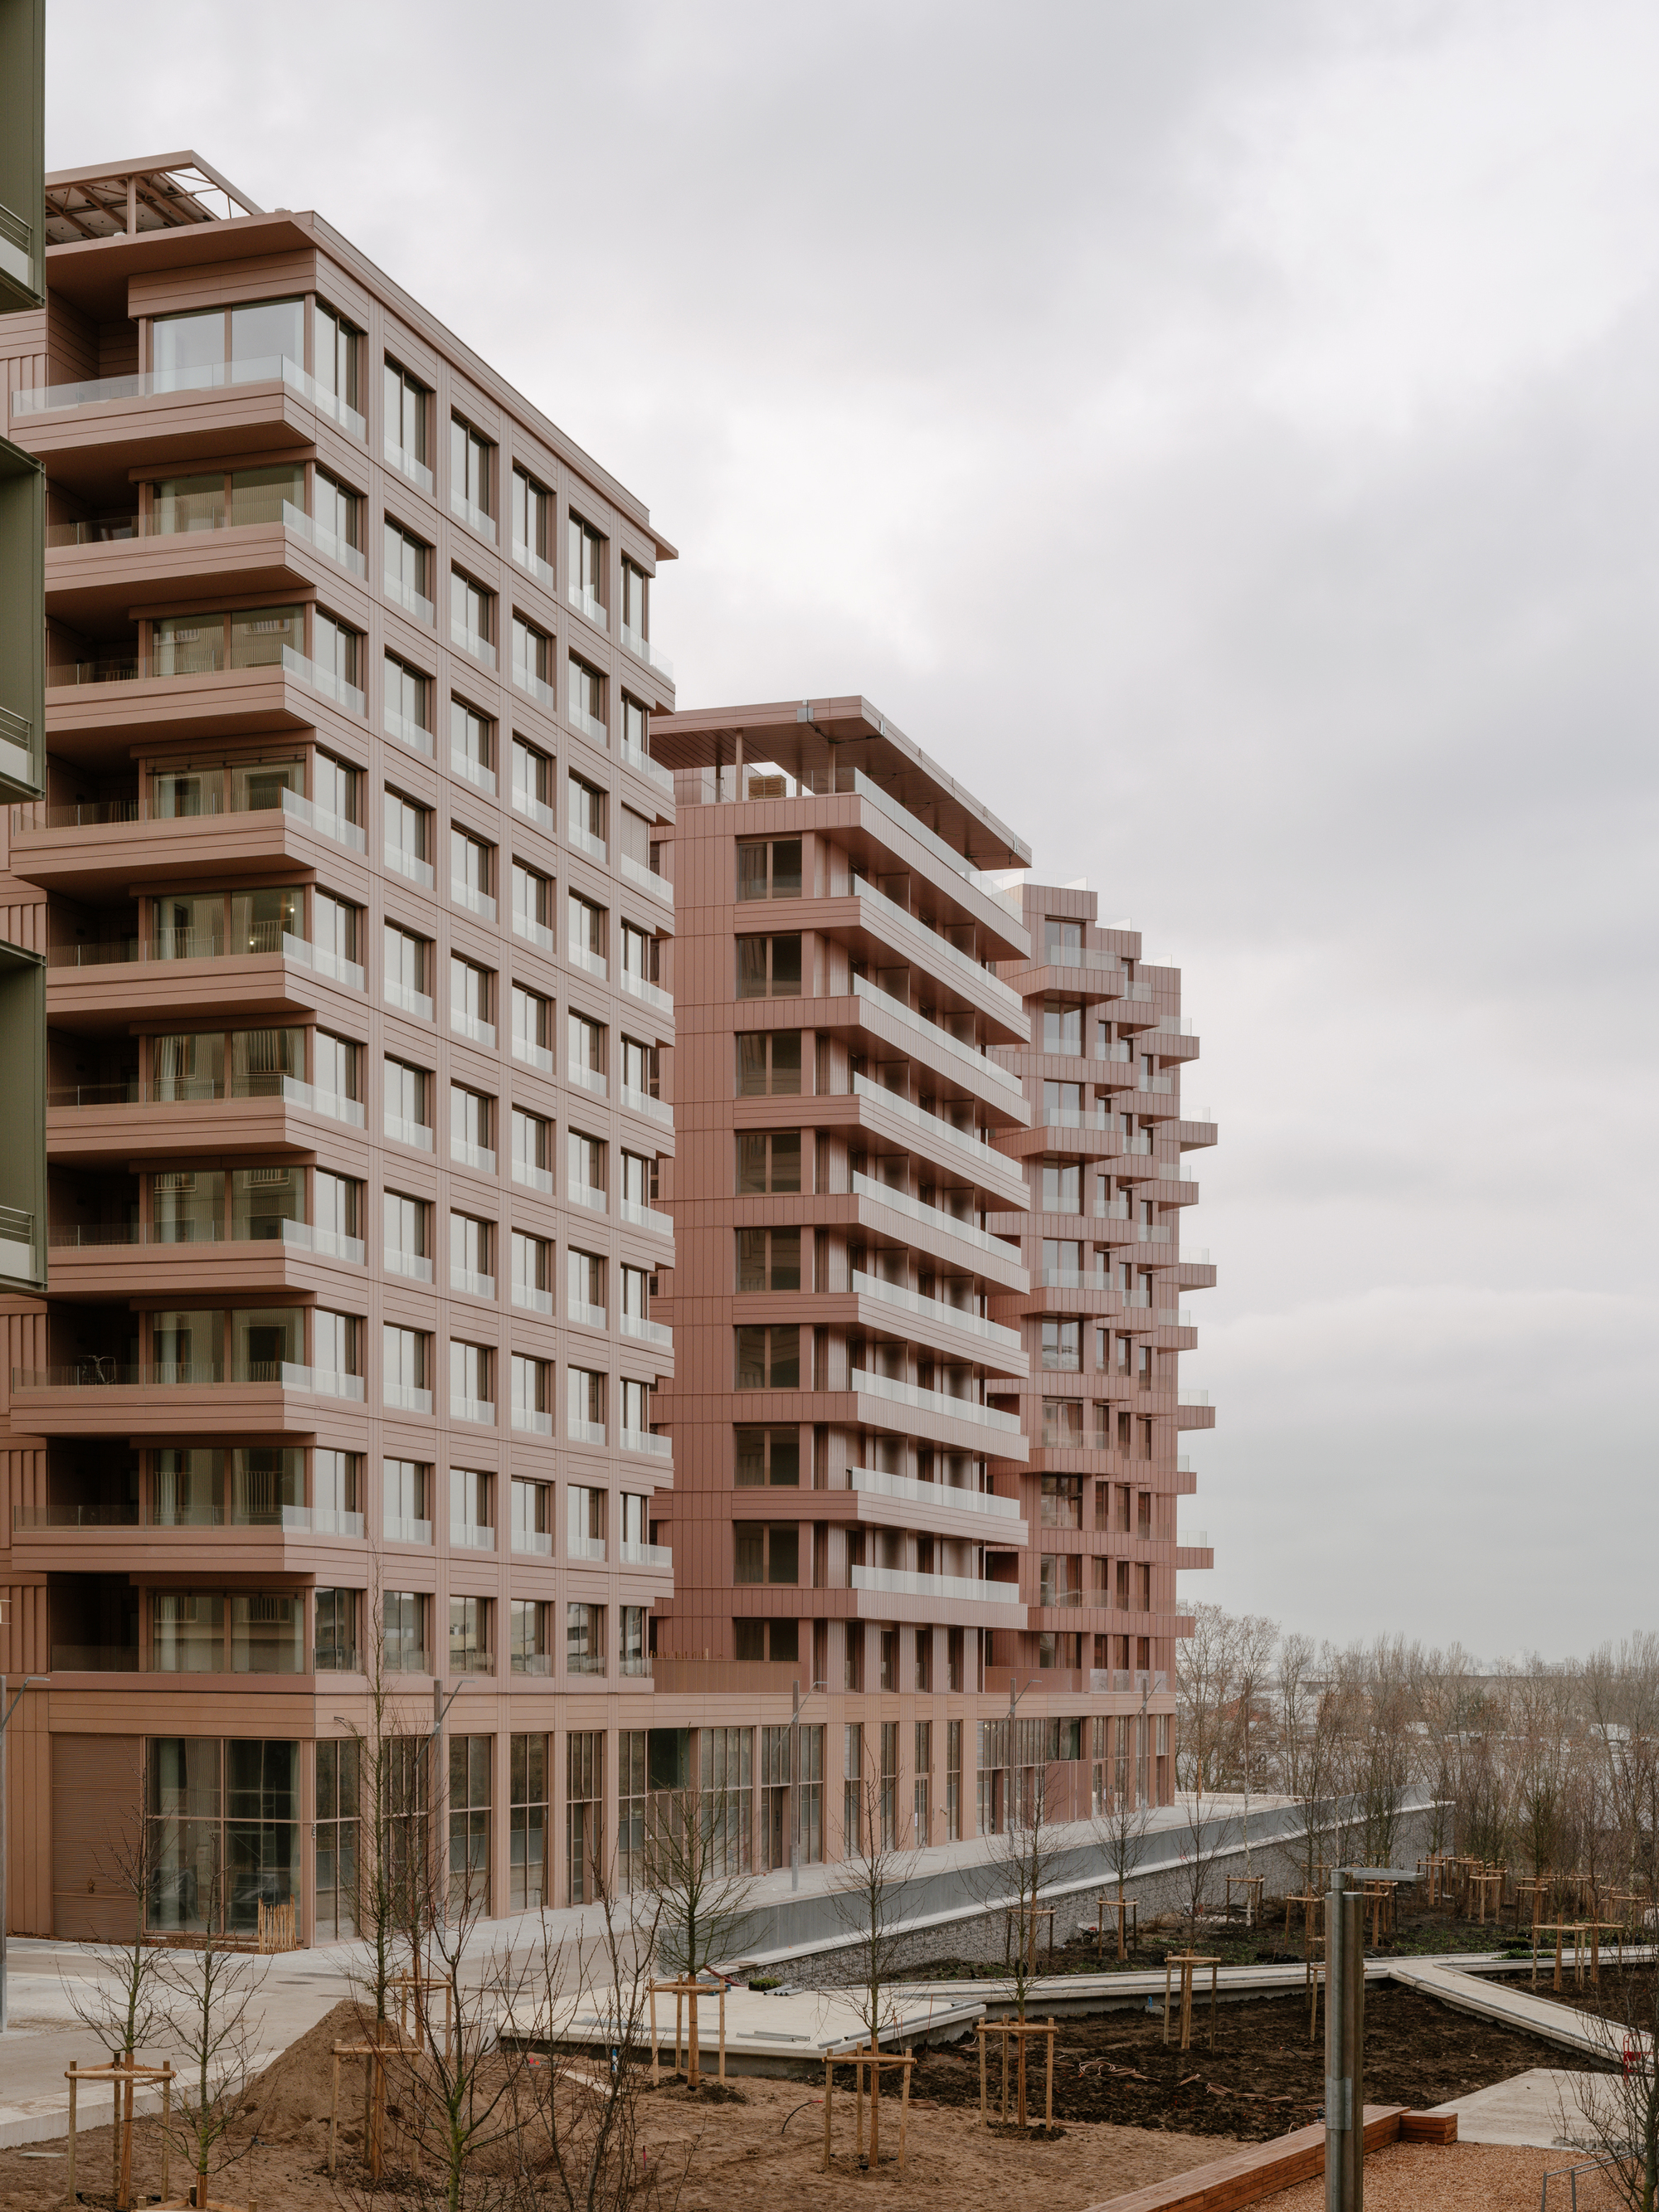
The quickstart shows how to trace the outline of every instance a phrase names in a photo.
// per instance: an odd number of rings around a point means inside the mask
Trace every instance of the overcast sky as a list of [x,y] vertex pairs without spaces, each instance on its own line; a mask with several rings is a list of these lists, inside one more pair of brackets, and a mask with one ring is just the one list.
[[318,209],[643,497],[684,557],[659,586],[654,623],[688,705],[861,690],[1028,836],[1045,878],[1088,877],[1106,919],[1132,915],[1152,956],[1178,958],[1203,1047],[1183,1096],[1222,1126],[1184,1236],[1219,1262],[1186,1371],[1219,1406],[1182,1518],[1210,1532],[1218,1566],[1182,1589],[1338,1638],[1398,1631],[1494,1654],[1575,1650],[1655,1620],[1654,908],[1659,13],[1636,0],[1095,0],[1086,6],[727,5],[135,5],[91,15],[51,0],[48,167],[193,146],[264,204]]

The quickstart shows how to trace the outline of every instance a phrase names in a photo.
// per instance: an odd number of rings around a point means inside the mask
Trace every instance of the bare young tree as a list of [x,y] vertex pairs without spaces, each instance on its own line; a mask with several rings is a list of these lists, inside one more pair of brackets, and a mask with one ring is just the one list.
[[1184,1801],[1184,1826],[1178,1832],[1180,1846],[1178,1892],[1190,1940],[1195,1940],[1200,1923],[1213,1908],[1213,1887],[1217,1861],[1224,1843],[1228,1817],[1225,1809],[1215,1799],[1194,1791]]
[[[567,2212],[628,2212],[663,2201],[665,2181],[671,2203],[684,2171],[671,2179],[641,2154],[640,2103],[647,2051],[646,2025],[660,1905],[650,1890],[635,1898],[631,1913],[622,1913],[607,1882],[595,1885],[603,1927],[596,1947],[577,1942],[573,1957],[542,1917],[539,1944],[514,2002],[514,2039],[543,2046],[542,2063],[521,2069],[516,2079],[513,2212],[544,2212],[550,2201]],[[607,2057],[596,2063],[568,2055],[577,2012],[593,2006],[596,1987],[605,1988],[611,2006]]]
[[1252,1787],[1257,1775],[1257,1765],[1267,1751],[1259,1707],[1270,1679],[1280,1632],[1278,1624],[1263,1615],[1247,1615],[1236,1623],[1232,1670],[1232,1720],[1237,1741],[1234,1764],[1243,1793],[1244,1869],[1247,1879],[1253,1871],[1249,1822]]
[[[100,1946],[94,1952],[94,1977],[90,1982],[62,1975],[63,1988],[73,2014],[94,2036],[100,2046],[131,2066],[140,2048],[149,2041],[159,2021],[161,1994],[157,1976],[162,1953],[147,1940],[147,1915],[157,1872],[154,1828],[140,1800],[128,1819],[100,1853],[97,1863],[101,1887],[131,1901],[131,1917],[118,1942]],[[117,2203],[124,2205],[130,2202],[134,2114],[134,2087],[129,2081],[122,2094],[115,2160]]]
[[[1566,2076],[1572,2101],[1559,2100],[1560,2134],[1606,2154],[1607,2176],[1630,2212],[1659,2212],[1659,1975],[1646,1968],[1610,1972],[1604,1966],[1601,1986],[1606,2015],[1582,2014],[1606,2070],[1575,2072]],[[1642,2052],[1645,2038],[1646,2062],[1630,2063],[1630,2051]]]
[[209,1885],[204,1931],[199,1941],[161,1953],[159,2014],[177,2070],[173,2088],[170,2125],[191,2159],[197,2205],[207,2205],[210,2170],[223,2170],[251,2153],[253,2130],[236,2125],[254,2069],[258,2014],[257,2006],[265,1967],[245,1952],[228,1948],[213,1933],[222,1917],[223,1877],[216,1874]]
[[1314,1892],[1322,1823],[1337,1782],[1339,1701],[1330,1692],[1328,1662],[1322,1662],[1310,1637],[1288,1633],[1280,1641],[1278,1676],[1279,1787],[1299,1808],[1303,1821],[1301,1881],[1304,1895]]
[[[982,1881],[986,1901],[1006,1915],[1006,1965],[1018,2022],[1025,2023],[1029,2000],[1039,1974],[1039,1928],[1048,1914],[1041,1901],[1055,1878],[1060,1850],[1047,1814],[1049,1774],[1046,1765],[1037,1768],[1036,1785],[1027,1792],[1002,1831],[990,1838]],[[1018,2038],[1017,2118],[1022,2130],[1028,2125],[1028,2092],[1025,2039]]]
[[[1120,1747],[1114,1768],[1109,1770],[1102,1802],[1097,1808],[1092,1825],[1107,1866],[1115,1881],[1120,1904],[1125,1899],[1127,1881],[1138,1864],[1142,1840],[1150,1823],[1150,1808],[1140,1801],[1128,1752]],[[1121,1961],[1126,1955],[1125,1936],[1126,1915],[1117,1915],[1117,1954]],[[1123,1715],[1117,1718],[1118,1743],[1121,1746],[1132,1716]]]
[[691,1979],[741,1950],[749,1923],[755,1877],[751,1870],[731,1866],[733,1841],[691,1788],[654,1792],[647,1802],[644,1856],[646,1888],[653,1901],[653,1946],[657,1960],[668,1977]]
[[905,1938],[896,1929],[898,1892],[905,1877],[909,1854],[890,1839],[883,1819],[884,1786],[872,1748],[866,1752],[857,1782],[848,1785],[848,1800],[856,1802],[860,1832],[856,1838],[849,1838],[837,1885],[831,1893],[836,1912],[843,1927],[856,1938],[850,1954],[854,1978],[849,1985],[859,2021],[872,2046],[897,2015],[891,1989],[898,1971]]

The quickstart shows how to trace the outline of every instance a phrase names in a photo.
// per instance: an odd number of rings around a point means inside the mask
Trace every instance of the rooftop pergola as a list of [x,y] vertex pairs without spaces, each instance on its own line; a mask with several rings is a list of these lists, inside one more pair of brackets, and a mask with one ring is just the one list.
[[45,179],[46,229],[48,243],[56,245],[181,228],[264,212],[258,205],[195,153],[188,150],[87,170],[76,169],[48,173]]

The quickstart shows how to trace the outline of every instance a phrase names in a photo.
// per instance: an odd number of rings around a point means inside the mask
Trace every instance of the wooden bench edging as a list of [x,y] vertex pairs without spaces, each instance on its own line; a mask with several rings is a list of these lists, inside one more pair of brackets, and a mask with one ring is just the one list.
[[[1088,2207],[1085,2212],[1234,2212],[1324,2172],[1325,2132],[1323,2124],[1316,2124],[1262,2144],[1249,2146],[1217,2160]],[[1367,2106],[1364,2109],[1364,2145],[1367,2154],[1400,2138],[1404,2107]]]

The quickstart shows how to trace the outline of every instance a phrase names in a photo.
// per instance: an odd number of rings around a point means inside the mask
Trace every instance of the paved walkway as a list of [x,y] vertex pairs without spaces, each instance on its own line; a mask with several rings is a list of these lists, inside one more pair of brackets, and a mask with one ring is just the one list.
[[[1571,2002],[1571,1990],[1564,1992],[1566,2002],[1551,2000],[1433,1961],[1398,1959],[1390,1962],[1394,1979],[1454,2008],[1519,2032],[1549,2040],[1580,2055],[1603,2058],[1618,2057],[1626,2036],[1623,2028],[1595,2014],[1578,2011]],[[1631,2039],[1646,2049],[1651,2039],[1635,2033]]]
[[1436,2112],[1457,2114],[1459,2142],[1574,2149],[1582,2146],[1591,2133],[1580,2099],[1597,2094],[1591,2085],[1607,2082],[1608,2077],[1564,2069],[1533,2069],[1493,2086],[1431,2108]]

